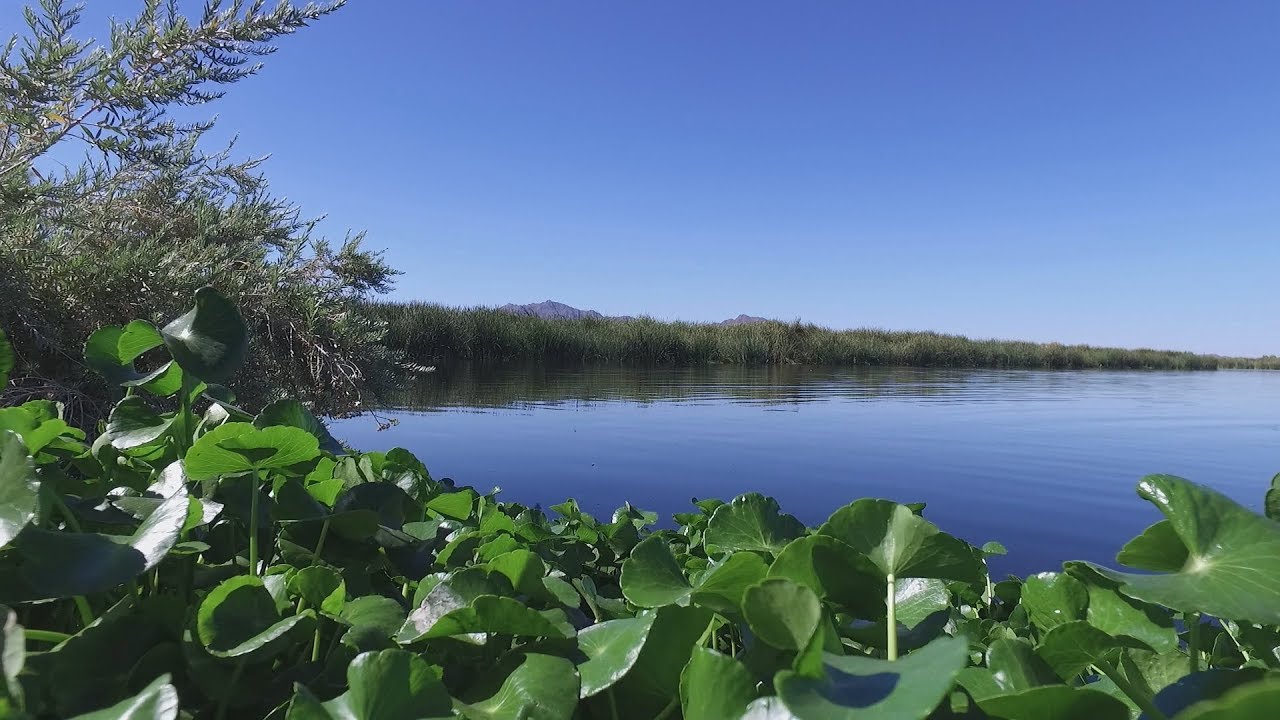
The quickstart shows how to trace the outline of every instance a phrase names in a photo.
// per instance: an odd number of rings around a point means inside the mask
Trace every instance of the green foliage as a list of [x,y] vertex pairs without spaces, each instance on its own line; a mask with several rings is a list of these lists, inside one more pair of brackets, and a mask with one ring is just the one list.
[[215,102],[231,85],[257,72],[276,41],[323,17],[342,4],[210,2],[196,17],[185,16],[175,1],[139,0],[133,18],[106,2],[117,15],[101,44],[80,37],[81,8],[68,0],[44,0],[27,11],[27,27],[0,50],[0,125],[6,129],[0,154],[0,322],[13,348],[0,339],[0,391],[15,400],[43,397],[61,400],[74,424],[88,424],[105,415],[127,378],[164,396],[177,391],[179,381],[149,355],[162,341],[156,329],[171,315],[173,302],[211,284],[244,311],[234,316],[256,340],[252,350],[181,318],[167,330],[167,347],[189,373],[207,382],[220,382],[242,358],[248,367],[232,383],[241,403],[255,409],[285,395],[296,396],[323,414],[351,410],[396,373],[395,355],[382,347],[380,324],[361,310],[361,301],[388,289],[395,273],[355,235],[336,245],[315,234],[315,222],[301,219],[299,209],[272,196],[258,170],[262,159],[235,160],[229,148],[206,151],[204,137],[213,121],[185,122],[173,117],[175,109]]
[[[6,717],[176,718],[578,718],[999,718],[1263,718],[1275,714],[1280,629],[1267,610],[1280,606],[1270,520],[1179,477],[1151,476],[1139,488],[1168,518],[1124,547],[1120,559],[1148,558],[1145,576],[1068,562],[1065,571],[991,583],[984,558],[1003,549],[992,542],[977,548],[924,520],[921,507],[868,498],[838,509],[816,530],[804,526],[762,494],[699,502],[676,518],[678,529],[651,529],[657,517],[626,504],[602,522],[569,501],[552,507],[558,517],[432,478],[407,451],[339,455],[316,419],[296,404],[278,402],[254,418],[226,405],[201,381],[227,354],[177,351],[172,359],[185,391],[124,398],[113,411],[115,429],[91,446],[45,402],[0,409],[0,531],[0,670],[0,709]],[[135,347],[155,341],[140,325],[99,335],[100,369],[122,385],[138,380],[129,369]],[[205,295],[196,307],[218,314],[204,328],[235,328],[234,307]]]
[[731,326],[659,321],[649,318],[629,320],[590,319],[554,320],[513,314],[490,308],[455,308],[417,302],[411,303],[372,303],[368,310],[387,325],[387,343],[420,364],[462,360],[501,361],[634,362],[656,364],[781,364],[1082,369],[1087,368],[1209,370],[1221,368],[1280,368],[1280,358],[1233,358],[1174,351],[1115,348],[978,339],[930,332],[899,332],[876,329],[835,330],[810,324],[772,321]]

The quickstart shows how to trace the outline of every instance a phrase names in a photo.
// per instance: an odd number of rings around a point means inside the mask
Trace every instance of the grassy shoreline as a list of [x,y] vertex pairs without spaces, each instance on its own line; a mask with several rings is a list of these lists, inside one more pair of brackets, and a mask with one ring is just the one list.
[[454,308],[422,302],[369,304],[367,310],[387,324],[385,342],[419,364],[439,364],[454,361],[489,361],[609,362],[682,365],[719,364],[765,365],[777,364],[1054,369],[1160,369],[1169,370],[1280,369],[1280,357],[1244,358],[1147,349],[1129,349],[1000,340],[987,340],[930,332],[869,329],[837,330],[804,323],[769,322],[732,326],[639,319],[626,321],[604,320],[551,320],[510,314],[491,308]]

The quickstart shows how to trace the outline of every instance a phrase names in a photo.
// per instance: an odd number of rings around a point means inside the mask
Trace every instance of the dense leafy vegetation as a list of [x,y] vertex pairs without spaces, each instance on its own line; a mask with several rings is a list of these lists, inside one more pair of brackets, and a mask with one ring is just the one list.
[[293,205],[272,195],[260,173],[262,158],[238,160],[229,148],[205,149],[213,110],[200,114],[234,84],[254,74],[276,38],[298,31],[342,4],[210,2],[202,13],[186,18],[175,1],[139,0],[136,17],[120,15],[120,3],[105,3],[119,22],[99,28],[103,43],[84,38],[80,6],[67,0],[44,0],[27,13],[28,25],[0,51],[0,253],[0,324],[7,326],[18,361],[8,399],[57,398],[70,418],[92,420],[110,410],[111,390],[80,362],[80,348],[94,329],[141,318],[158,323],[197,288],[213,282],[239,304],[257,340],[235,385],[243,403],[256,409],[287,394],[325,413],[358,408],[364,395],[394,374],[395,357],[380,344],[381,327],[360,310],[359,300],[386,290],[394,274],[378,255],[363,248],[359,235],[334,244],[323,239]]
[[669,364],[729,363],[736,364],[880,365],[884,366],[1076,369],[1088,368],[1202,370],[1233,368],[1280,369],[1280,357],[1235,358],[1184,352],[974,339],[931,332],[886,331],[877,329],[835,330],[805,323],[766,322],[729,326],[679,322],[663,322],[645,318],[630,320],[593,319],[553,320],[511,314],[489,308],[450,308],[425,302],[369,304],[370,313],[387,324],[386,343],[421,364],[458,360],[564,362],[631,362]]
[[[32,401],[0,411],[0,716],[20,718],[433,718],[985,718],[1272,718],[1280,693],[1280,487],[1268,492],[1265,518],[1208,489],[1172,476],[1148,476],[1138,490],[1166,516],[1120,550],[1117,560],[1135,573],[1078,562],[1024,579],[991,577],[987,560],[1005,551],[997,542],[975,547],[928,522],[922,505],[863,498],[837,509],[818,529],[808,528],[760,493],[696,502],[663,530],[656,516],[624,503],[608,520],[595,519],[569,500],[544,512],[431,477],[420,460],[404,449],[360,454],[341,447],[315,417],[294,400],[282,400],[251,416],[223,386],[247,355],[247,326],[229,300],[203,287],[190,311],[160,329],[141,321],[97,331],[85,346],[85,362],[127,390],[94,441],[67,424],[53,401]],[[0,383],[13,364],[0,338]],[[139,373],[134,360],[156,355],[155,371]]]

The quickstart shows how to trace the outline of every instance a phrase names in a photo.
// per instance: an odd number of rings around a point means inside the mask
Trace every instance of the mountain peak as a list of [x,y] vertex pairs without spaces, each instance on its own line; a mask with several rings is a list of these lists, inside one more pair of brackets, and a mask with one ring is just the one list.
[[[623,321],[634,320],[633,316],[605,316],[595,310],[584,310],[556,301],[549,299],[542,302],[527,304],[514,304],[510,303],[500,306],[497,310],[517,315],[559,320],[604,319]],[[741,314],[736,317],[717,323],[726,326],[765,322],[766,318]]]

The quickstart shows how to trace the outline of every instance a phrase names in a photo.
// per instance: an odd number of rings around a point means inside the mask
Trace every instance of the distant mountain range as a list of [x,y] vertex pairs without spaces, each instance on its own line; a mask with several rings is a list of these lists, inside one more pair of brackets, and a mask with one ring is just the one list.
[[[557,301],[547,300],[543,302],[527,304],[506,304],[498,308],[500,311],[518,315],[548,319],[571,320],[588,319],[601,319],[621,321],[634,320],[634,316],[605,316],[596,311],[579,309]],[[767,318],[742,314],[735,317],[714,324],[727,326],[766,322]]]

